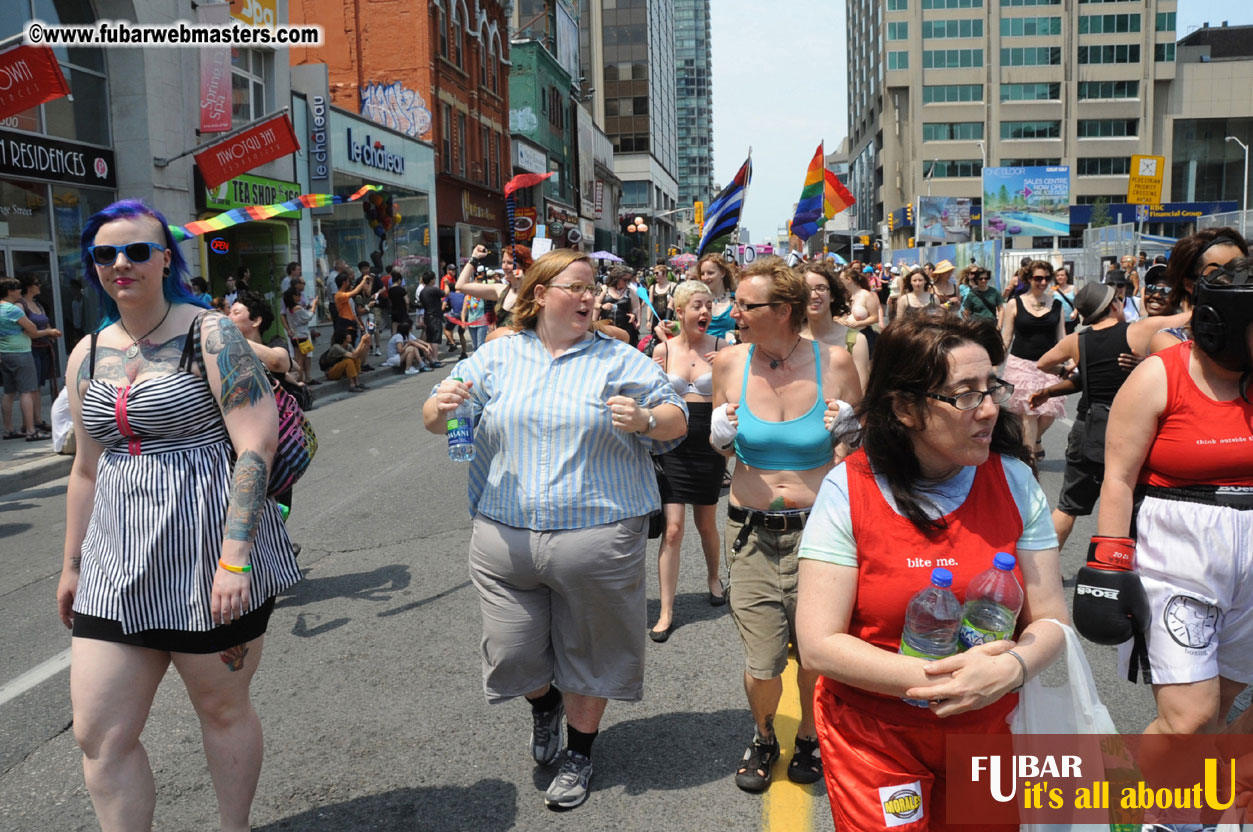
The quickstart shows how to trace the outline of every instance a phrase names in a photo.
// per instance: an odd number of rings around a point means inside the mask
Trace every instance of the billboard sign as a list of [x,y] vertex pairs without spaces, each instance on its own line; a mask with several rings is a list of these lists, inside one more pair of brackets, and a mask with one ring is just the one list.
[[967,197],[942,197],[920,196],[917,214],[916,239],[920,242],[948,243],[969,242],[971,238],[971,215],[972,199]]
[[983,209],[982,224],[987,239],[1018,236],[1070,236],[1069,198],[1070,194],[1070,172],[1068,166],[1032,167],[983,167]]

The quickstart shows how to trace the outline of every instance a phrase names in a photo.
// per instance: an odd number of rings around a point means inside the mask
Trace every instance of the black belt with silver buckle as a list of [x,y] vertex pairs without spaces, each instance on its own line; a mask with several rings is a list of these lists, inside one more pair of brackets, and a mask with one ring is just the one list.
[[728,517],[734,521],[744,523],[746,527],[760,527],[774,532],[793,531],[803,529],[810,512],[806,510],[797,512],[776,512],[752,510],[732,505],[728,505]]
[[1244,511],[1253,509],[1253,488],[1245,487],[1206,486],[1172,487],[1149,486],[1141,486],[1143,495],[1161,499],[1227,507]]

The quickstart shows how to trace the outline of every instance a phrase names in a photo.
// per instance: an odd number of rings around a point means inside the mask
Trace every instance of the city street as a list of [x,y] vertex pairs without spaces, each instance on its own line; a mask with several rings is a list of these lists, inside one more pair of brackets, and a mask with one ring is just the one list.
[[[587,805],[563,815],[546,810],[541,796],[554,771],[535,767],[528,754],[529,710],[523,701],[489,707],[481,693],[478,608],[466,566],[468,535],[464,468],[448,461],[444,439],[423,431],[419,404],[448,369],[383,385],[363,395],[323,404],[309,414],[319,436],[319,454],[296,490],[289,530],[303,548],[304,581],[277,601],[253,697],[265,728],[266,759],[251,819],[256,831],[427,830],[831,830],[826,794],[794,786],[785,779],[786,753],[766,798],[738,791],[732,776],[753,729],[741,687],[742,651],[727,609],[708,606],[695,529],[685,535],[675,635],[666,644],[649,644],[644,702],[610,705],[595,749],[593,791]],[[57,619],[54,596],[62,556],[66,479],[0,497],[0,737],[0,796],[5,830],[96,830],[72,732],[68,685],[68,634]],[[216,810],[196,720],[176,673],[170,673],[158,695],[144,737],[157,783],[156,829],[166,832],[217,829]],[[1113,649],[1088,647],[1102,696],[1121,731],[1139,732],[1153,715],[1149,689],[1117,680]],[[1052,503],[1060,487],[1066,424],[1057,424],[1046,437],[1043,485]],[[1063,574],[1069,579],[1083,558],[1095,518],[1082,518],[1063,556]],[[780,714],[781,740],[790,749],[795,702]],[[649,620],[657,616],[656,559],[650,555]]]

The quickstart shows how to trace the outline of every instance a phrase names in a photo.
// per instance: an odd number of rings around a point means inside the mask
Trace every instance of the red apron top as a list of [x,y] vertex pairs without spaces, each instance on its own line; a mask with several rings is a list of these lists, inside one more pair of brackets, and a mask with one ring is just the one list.
[[1214,401],[1199,389],[1188,370],[1194,342],[1187,341],[1157,353],[1165,366],[1167,377],[1167,404],[1159,422],[1157,433],[1141,468],[1138,480],[1140,484],[1164,487],[1181,487],[1201,485],[1230,486],[1253,486],[1253,406],[1241,399],[1223,402]]
[[[848,630],[851,635],[893,653],[899,650],[907,605],[915,593],[929,585],[932,568],[943,567],[953,572],[952,589],[962,603],[969,580],[992,566],[996,552],[1016,553],[1016,545],[1023,531],[1022,519],[1005,475],[1000,455],[994,453],[976,470],[970,492],[960,507],[946,516],[947,527],[929,538],[888,504],[874,478],[863,449],[846,459],[853,538],[856,542],[859,568],[857,598]],[[983,709],[941,719],[927,709],[910,705],[897,698],[863,690],[823,677],[819,696],[834,696],[851,705],[892,721],[958,730],[967,725],[1005,719],[1017,704],[1017,694],[1009,694]],[[1025,584],[1018,564],[1013,571],[1020,584]]]

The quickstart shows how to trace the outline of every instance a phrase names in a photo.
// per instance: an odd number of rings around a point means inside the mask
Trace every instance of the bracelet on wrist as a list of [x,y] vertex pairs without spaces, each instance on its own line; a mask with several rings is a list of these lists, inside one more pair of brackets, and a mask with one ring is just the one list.
[[252,568],[250,564],[246,564],[242,566],[236,566],[232,564],[227,564],[221,557],[219,560],[219,566],[227,571],[238,574],[247,574],[251,572]]
[[1022,673],[1022,678],[1020,682],[1016,687],[1012,688],[1010,692],[1017,692],[1021,690],[1027,681],[1028,675],[1027,667],[1024,659],[1017,653],[1013,649],[1006,651],[1006,654],[1014,658],[1020,666]]

